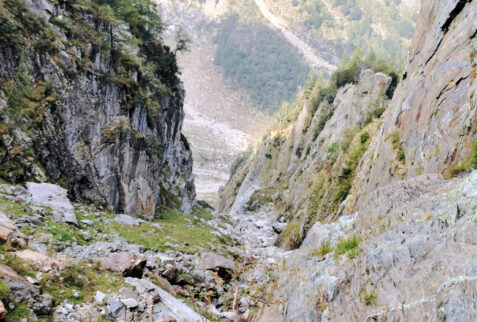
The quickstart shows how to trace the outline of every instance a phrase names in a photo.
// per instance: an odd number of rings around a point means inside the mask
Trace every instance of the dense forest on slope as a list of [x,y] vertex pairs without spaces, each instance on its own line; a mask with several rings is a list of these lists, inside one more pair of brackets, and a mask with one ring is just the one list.
[[254,23],[242,23],[237,15],[233,15],[221,22],[219,30],[214,40],[217,46],[215,57],[215,63],[219,66],[223,67],[225,75],[235,81],[250,92],[252,99],[265,110],[274,111],[284,101],[293,99],[298,89],[305,82],[309,69],[303,62],[296,50],[276,31],[258,22]]

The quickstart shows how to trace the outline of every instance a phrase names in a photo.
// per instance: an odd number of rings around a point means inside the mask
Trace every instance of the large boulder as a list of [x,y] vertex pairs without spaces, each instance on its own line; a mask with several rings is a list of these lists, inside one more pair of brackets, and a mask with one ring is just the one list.
[[32,284],[24,277],[18,274],[12,269],[6,265],[0,264],[0,276],[10,287],[10,296],[14,301],[19,302],[29,300],[35,296],[40,294],[40,287],[36,286]]
[[115,221],[122,224],[130,226],[139,226],[141,222],[141,220],[139,220],[128,215],[122,214],[115,216],[114,221]]
[[20,232],[12,221],[4,214],[0,211],[0,242],[9,242],[13,245],[24,245],[26,239],[25,235]]
[[117,253],[113,253],[106,257],[101,260],[102,265],[108,270],[122,274],[124,276],[138,277],[142,277],[144,268],[146,264],[147,259],[143,256],[134,253],[122,252]]
[[27,188],[32,196],[32,202],[39,206],[46,206],[51,207],[54,213],[54,219],[58,221],[79,226],[74,212],[74,208],[67,196],[67,190],[57,185],[48,183],[39,183],[27,182]]
[[205,269],[210,270],[227,269],[234,270],[236,269],[235,262],[232,260],[220,255],[214,253],[208,252],[204,252],[202,255],[202,265]]
[[205,269],[215,271],[217,272],[219,276],[225,280],[229,280],[231,278],[232,274],[236,269],[236,266],[234,261],[223,256],[214,253],[208,252],[204,252],[202,255],[202,265]]

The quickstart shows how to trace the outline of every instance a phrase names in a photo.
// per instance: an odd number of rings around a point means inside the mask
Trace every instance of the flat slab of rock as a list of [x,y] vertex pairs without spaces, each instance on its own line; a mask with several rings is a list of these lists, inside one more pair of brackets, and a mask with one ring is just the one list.
[[122,274],[124,276],[138,277],[142,277],[143,271],[146,264],[146,257],[134,253],[124,252],[120,252],[118,253],[113,253],[106,257],[101,260],[102,265],[108,270]]
[[119,223],[131,226],[139,226],[142,221],[125,214],[120,214],[115,217],[114,220],[115,221]]
[[128,277],[125,282],[135,287],[137,291],[141,294],[147,289],[149,294],[152,298],[159,296],[160,300],[154,304],[153,317],[153,321],[164,321],[168,318],[173,318],[177,321],[193,321],[204,322],[208,320],[194,311],[186,304],[146,279],[140,279]]
[[157,282],[159,287],[165,290],[170,294],[175,297],[177,294],[175,290],[168,280],[160,276],[156,276]]
[[81,223],[85,225],[90,226],[94,225],[94,221],[85,219],[79,221],[81,222]]
[[34,251],[30,249],[24,249],[15,253],[17,257],[18,257],[24,261],[30,261],[37,265],[42,272],[47,272],[53,269],[57,269],[62,270],[71,261],[68,257],[64,256],[58,257],[50,257],[44,254]]
[[0,213],[0,240],[1,242],[5,242],[10,241],[13,245],[18,244],[25,244],[25,242],[26,236],[20,232],[12,221],[6,215],[1,212]]
[[137,300],[133,298],[125,298],[127,299],[123,299],[119,300],[129,309],[132,309],[137,307],[139,304]]
[[220,255],[214,253],[208,252],[204,252],[202,255],[202,265],[205,269],[210,270],[228,269],[232,270],[236,270],[236,266],[234,261],[230,259]]
[[48,183],[39,183],[27,182],[27,188],[32,196],[32,201],[35,205],[51,207],[56,214],[60,213],[59,217],[55,215],[55,220],[64,222],[78,226],[78,222],[74,213],[74,208],[67,196],[67,190],[57,185]]

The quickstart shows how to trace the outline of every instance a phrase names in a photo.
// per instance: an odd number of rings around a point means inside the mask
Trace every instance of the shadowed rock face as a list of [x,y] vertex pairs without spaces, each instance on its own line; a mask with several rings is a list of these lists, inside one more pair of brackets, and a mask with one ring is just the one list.
[[[110,53],[100,51],[91,46],[83,48],[73,46],[67,48],[59,41],[59,54],[50,54],[46,51],[38,52],[37,48],[39,39],[36,35],[26,35],[34,48],[27,49],[26,62],[33,87],[44,86],[49,97],[48,103],[41,106],[43,114],[32,121],[21,120],[30,133],[17,128],[2,136],[0,147],[7,152],[0,154],[0,165],[16,166],[21,169],[14,177],[4,179],[15,182],[31,179],[57,181],[67,184],[69,196],[78,201],[87,201],[104,204],[116,212],[152,216],[157,206],[163,204],[189,212],[195,196],[195,189],[192,177],[192,160],[190,148],[181,131],[184,116],[183,107],[184,92],[174,73],[168,77],[176,80],[167,85],[172,94],[160,94],[156,91],[150,96],[150,104],[135,100],[146,92],[119,84],[111,79],[125,77],[117,74],[117,63]],[[68,17],[79,14],[70,12],[68,6],[62,7],[53,5],[48,2],[33,1],[28,5],[33,15],[38,15],[44,25],[56,31],[59,38],[68,43],[70,35],[48,22],[51,17]],[[15,77],[21,63],[22,51],[10,44],[7,37],[0,40],[0,77],[7,79]],[[108,31],[108,25],[96,22],[86,14],[82,19],[99,34]],[[165,46],[163,52],[156,55],[173,61],[172,65],[166,67],[176,71],[175,59]],[[120,50],[137,58],[139,50],[135,45],[126,45]],[[6,104],[8,94],[0,89],[0,108],[7,112],[9,108]],[[112,36],[118,39],[130,36],[127,25],[120,25],[121,32]],[[1,122],[14,129],[14,119],[3,112]],[[136,71],[129,74],[129,81],[140,84],[142,75]],[[90,63],[89,70],[80,67],[84,60]]]

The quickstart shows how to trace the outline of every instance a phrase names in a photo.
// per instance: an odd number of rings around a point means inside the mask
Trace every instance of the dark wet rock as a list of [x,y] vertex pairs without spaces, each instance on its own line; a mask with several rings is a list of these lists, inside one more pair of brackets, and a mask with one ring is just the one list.
[[223,256],[214,253],[206,252],[202,254],[202,265],[205,269],[215,271],[218,273],[218,276],[226,281],[230,280],[234,271],[236,271],[236,266],[234,261]]
[[51,311],[54,303],[54,299],[51,295],[47,294],[44,294],[40,295],[36,295],[35,294],[34,301],[31,307],[34,312],[39,315],[46,315],[50,314]]
[[165,277],[170,281],[172,282],[175,281],[176,277],[177,277],[178,273],[180,273],[179,269],[175,266],[173,265],[167,269],[161,274]]

